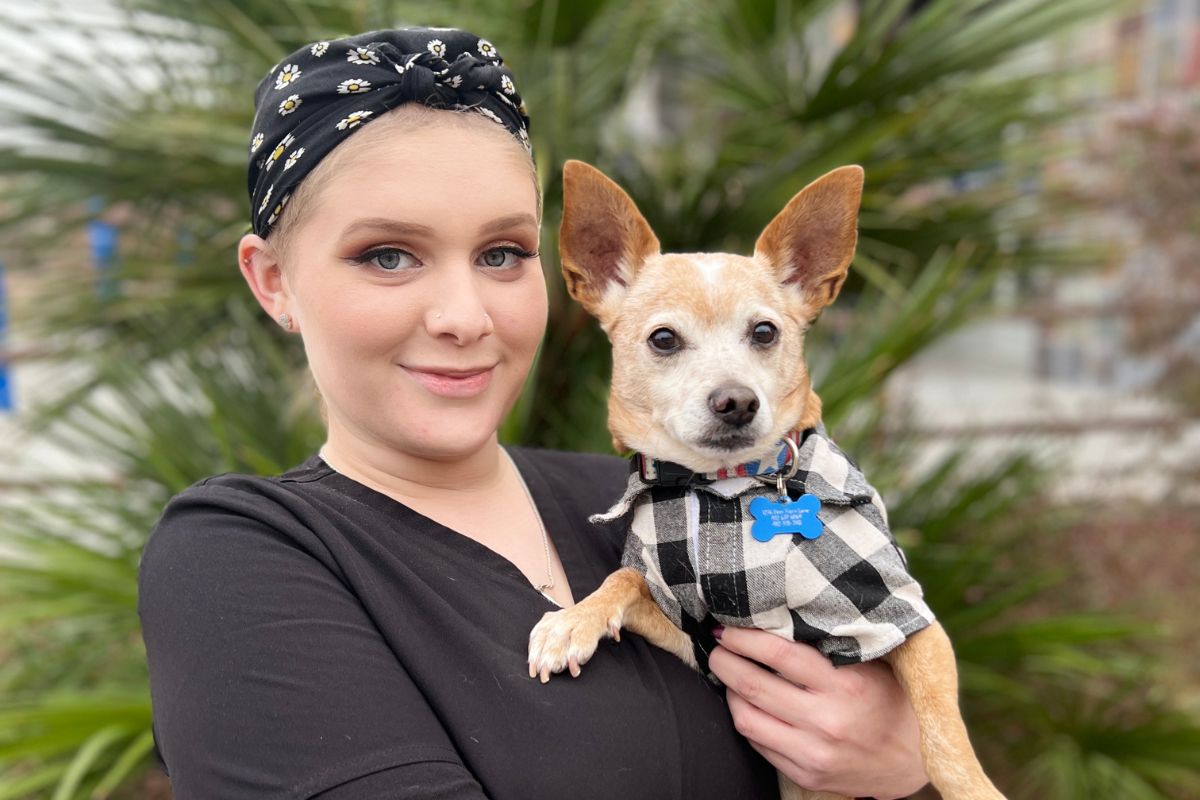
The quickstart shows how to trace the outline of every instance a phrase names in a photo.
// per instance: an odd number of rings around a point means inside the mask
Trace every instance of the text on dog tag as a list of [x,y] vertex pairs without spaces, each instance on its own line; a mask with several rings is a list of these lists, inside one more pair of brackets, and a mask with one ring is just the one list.
[[821,535],[824,526],[817,514],[821,507],[820,500],[812,494],[805,494],[794,501],[786,497],[774,499],[766,497],[758,497],[751,501],[749,509],[755,521],[751,529],[751,535],[757,541],[766,542],[776,535],[799,534],[807,539],[815,539]]

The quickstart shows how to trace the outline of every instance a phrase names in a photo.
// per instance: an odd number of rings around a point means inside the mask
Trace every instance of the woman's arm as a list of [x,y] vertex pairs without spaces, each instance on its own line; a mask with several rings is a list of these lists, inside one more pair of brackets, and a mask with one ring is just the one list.
[[914,793],[928,782],[919,750],[919,731],[912,707],[887,665],[879,661],[835,668],[825,656],[809,645],[788,641],[770,632],[728,627],[720,634],[720,645],[710,655],[709,668],[727,687],[727,697],[735,727],[765,759],[802,787],[857,797],[871,797],[892,800]]

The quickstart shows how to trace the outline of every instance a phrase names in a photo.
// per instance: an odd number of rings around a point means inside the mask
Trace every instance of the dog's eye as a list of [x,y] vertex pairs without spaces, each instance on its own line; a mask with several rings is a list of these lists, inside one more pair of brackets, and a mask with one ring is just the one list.
[[653,331],[648,338],[648,342],[652,350],[662,354],[669,354],[678,351],[682,345],[682,341],[674,331],[664,326]]
[[753,329],[751,334],[751,338],[754,343],[760,345],[768,345],[773,343],[777,337],[777,330],[776,326],[769,322],[764,321],[756,324]]

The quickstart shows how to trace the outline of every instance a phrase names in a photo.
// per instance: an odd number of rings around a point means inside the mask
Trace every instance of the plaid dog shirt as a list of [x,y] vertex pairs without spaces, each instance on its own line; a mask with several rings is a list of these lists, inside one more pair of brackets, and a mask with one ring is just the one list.
[[697,641],[697,656],[703,671],[713,642],[707,632],[714,623],[767,630],[789,639],[813,644],[838,666],[879,658],[934,621],[919,585],[907,572],[904,556],[890,533],[882,500],[860,471],[820,428],[806,431],[799,452],[799,469],[787,483],[790,493],[807,492],[822,501],[818,516],[825,528],[819,537],[810,540],[798,535],[778,535],[763,543],[752,538],[749,505],[756,497],[776,495],[776,487],[750,477],[735,477],[686,486],[662,486],[647,484],[635,469],[621,500],[606,513],[591,518],[600,523],[630,517],[623,564],[643,574],[657,603],[673,622]]

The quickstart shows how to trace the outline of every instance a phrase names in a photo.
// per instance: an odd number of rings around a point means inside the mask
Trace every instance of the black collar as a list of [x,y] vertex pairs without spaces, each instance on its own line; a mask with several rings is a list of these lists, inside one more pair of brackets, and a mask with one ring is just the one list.
[[[774,462],[753,461],[707,473],[696,472],[677,463],[656,459],[641,453],[635,453],[630,460],[630,471],[639,474],[640,479],[647,485],[681,487],[692,485],[706,485],[722,479],[738,477],[752,477],[756,475],[769,475],[787,466],[790,448],[781,440],[779,454]],[[816,428],[810,428],[803,431],[794,431],[786,435],[800,447]]]

